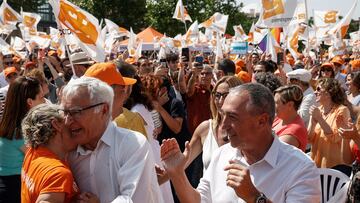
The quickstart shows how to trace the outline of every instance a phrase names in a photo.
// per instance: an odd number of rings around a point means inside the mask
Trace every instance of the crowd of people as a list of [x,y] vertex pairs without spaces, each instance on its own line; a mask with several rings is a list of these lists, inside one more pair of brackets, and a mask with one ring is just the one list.
[[300,55],[297,60],[285,53],[283,62],[277,63],[271,61],[271,56],[254,52],[238,56],[233,60],[226,54],[220,59],[211,54],[191,51],[188,57],[180,53],[168,53],[164,60],[145,55],[138,59],[119,54],[116,58],[100,63],[95,62],[81,50],[72,54],[67,58],[60,59],[54,50],[42,50],[47,55],[23,60],[13,55],[0,55],[0,199],[0,203],[34,202],[150,202],[154,203],[193,202],[320,202],[321,192],[319,168],[332,168],[352,177],[343,200],[347,202],[360,202],[360,120],[358,116],[360,109],[360,55],[353,53],[327,58],[320,56],[316,59]]

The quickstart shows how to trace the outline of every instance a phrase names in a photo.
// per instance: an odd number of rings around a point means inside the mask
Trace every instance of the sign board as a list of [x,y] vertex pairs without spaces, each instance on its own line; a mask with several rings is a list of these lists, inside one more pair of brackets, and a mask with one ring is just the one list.
[[231,44],[231,48],[230,53],[232,54],[236,54],[243,55],[247,54],[249,48],[248,43],[249,42],[234,42]]

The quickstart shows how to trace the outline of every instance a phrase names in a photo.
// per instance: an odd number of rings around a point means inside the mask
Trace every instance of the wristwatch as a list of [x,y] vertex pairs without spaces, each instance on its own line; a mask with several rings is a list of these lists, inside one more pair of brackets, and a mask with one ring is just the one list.
[[266,203],[267,201],[267,197],[262,193],[260,193],[257,197],[255,203]]

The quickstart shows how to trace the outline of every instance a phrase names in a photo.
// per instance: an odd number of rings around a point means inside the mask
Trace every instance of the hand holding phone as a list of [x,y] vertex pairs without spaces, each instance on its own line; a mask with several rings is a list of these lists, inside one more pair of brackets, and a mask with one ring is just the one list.
[[183,62],[188,62],[190,58],[188,57],[190,57],[189,48],[182,48],[181,55],[183,59]]

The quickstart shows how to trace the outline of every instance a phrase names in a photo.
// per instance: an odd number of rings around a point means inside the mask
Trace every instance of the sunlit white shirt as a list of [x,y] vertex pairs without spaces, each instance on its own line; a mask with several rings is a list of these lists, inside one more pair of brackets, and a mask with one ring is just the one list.
[[119,203],[128,203],[132,202],[136,203],[151,202],[156,203],[163,202],[154,168],[155,164],[149,145],[144,136],[139,133],[125,129],[117,127],[110,121],[106,130],[97,145],[94,151],[86,150],[79,145],[77,151],[72,152],[69,157],[69,160],[73,174],[79,186],[81,192],[90,192],[96,195],[102,203],[114,202]]
[[201,197],[201,202],[211,203],[228,203],[236,202],[241,203],[245,202],[237,196],[233,188],[226,186],[227,171],[224,171],[224,167],[229,164],[229,160],[235,159],[239,161],[241,165],[245,165],[249,168],[251,179],[257,190],[265,194],[266,197],[275,203],[281,203],[285,202],[292,203],[318,203],[320,200],[320,176],[316,167],[312,160],[306,156],[303,152],[289,145],[282,142],[275,136],[273,143],[263,159],[249,166],[249,165],[241,155],[238,149],[234,148],[229,144],[224,145],[216,151],[211,161],[209,166],[199,184],[197,189],[200,193]]

